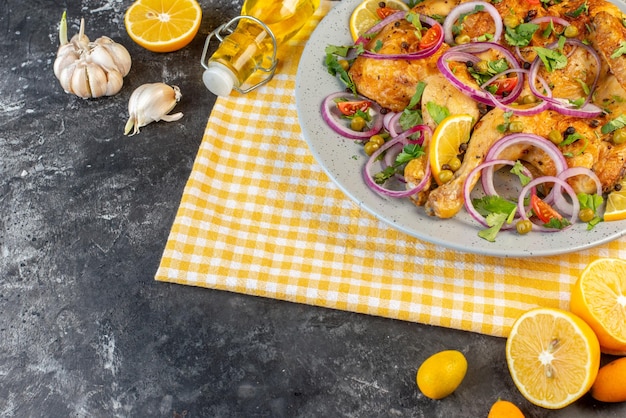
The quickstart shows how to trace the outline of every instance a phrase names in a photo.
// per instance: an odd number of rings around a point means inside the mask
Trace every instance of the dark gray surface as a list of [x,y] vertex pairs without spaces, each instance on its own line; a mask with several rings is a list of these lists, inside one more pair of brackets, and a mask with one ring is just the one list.
[[[342,417],[486,417],[490,404],[500,397],[516,402],[529,417],[626,417],[626,405],[603,405],[586,397],[562,411],[548,411],[531,405],[517,393],[505,365],[505,339],[204,289],[158,283],[153,279],[214,99],[202,86],[199,59],[206,34],[239,11],[241,2],[201,0],[204,16],[200,33],[188,48],[164,56],[147,52],[130,41],[123,26],[123,12],[131,2],[126,0],[60,2],[37,0],[0,2],[0,47],[2,62],[0,113],[0,377],[0,417]],[[56,23],[66,6],[73,35],[81,16],[86,18],[88,36],[108,35],[126,46],[133,57],[133,67],[119,96],[87,101],[64,94],[51,70],[57,47]],[[140,84],[158,81],[179,85],[184,95],[176,110],[186,114],[180,122],[151,124],[134,137],[122,136],[130,93]],[[467,377],[456,393],[441,401],[428,400],[419,393],[414,380],[417,367],[428,355],[443,349],[460,349],[470,362]]]

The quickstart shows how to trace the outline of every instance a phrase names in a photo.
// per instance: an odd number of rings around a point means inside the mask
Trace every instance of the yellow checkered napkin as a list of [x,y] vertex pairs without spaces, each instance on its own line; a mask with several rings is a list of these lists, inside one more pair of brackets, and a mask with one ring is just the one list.
[[418,240],[391,228],[359,208],[332,183],[313,158],[299,128],[294,95],[297,64],[307,37],[332,4],[326,0],[305,30],[283,47],[278,72],[269,84],[249,94],[218,99],[210,117],[193,169],[185,189],[156,277],[160,281],[218,289],[326,307],[461,329],[505,337],[514,320],[521,312],[538,305],[568,308],[570,287],[587,263],[600,256],[618,257],[625,254],[626,242],[619,240],[591,250],[552,258],[515,259],[490,257],[456,252]]

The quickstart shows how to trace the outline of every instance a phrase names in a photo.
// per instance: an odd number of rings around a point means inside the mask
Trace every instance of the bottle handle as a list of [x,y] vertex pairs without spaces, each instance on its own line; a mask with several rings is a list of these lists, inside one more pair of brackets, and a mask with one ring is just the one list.
[[[234,18],[228,22],[219,26],[212,32],[208,36],[205,42],[201,58],[201,63],[204,69],[209,69],[207,56],[211,39],[215,37],[220,43],[224,41],[224,36],[230,35],[234,30],[232,25],[243,19],[248,19],[253,21],[260,25],[271,37],[273,45],[273,52],[271,62],[271,66],[267,68],[262,66],[256,67],[255,71],[260,71],[268,73],[268,75],[257,83],[247,88],[240,88],[236,86],[232,88],[240,93],[245,94],[265,84],[271,80],[275,72],[277,66],[278,60],[276,57],[277,51],[277,42],[275,36],[269,27],[259,19],[252,16],[242,15]],[[226,32],[223,37],[222,33]]]

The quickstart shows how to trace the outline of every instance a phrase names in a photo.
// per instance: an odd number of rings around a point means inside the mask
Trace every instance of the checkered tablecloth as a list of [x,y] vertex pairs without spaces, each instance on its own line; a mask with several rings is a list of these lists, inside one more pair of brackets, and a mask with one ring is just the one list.
[[218,99],[213,109],[156,275],[158,281],[216,289],[472,331],[506,337],[513,322],[521,312],[536,306],[568,307],[570,287],[588,262],[599,257],[622,257],[626,255],[626,238],[585,251],[552,257],[525,259],[491,257],[458,252],[424,242],[391,228],[360,208],[341,192],[325,174],[310,152],[300,130],[294,96],[297,65],[308,36],[334,3],[324,0],[316,15],[296,37],[281,47],[278,71],[271,82],[250,94]]

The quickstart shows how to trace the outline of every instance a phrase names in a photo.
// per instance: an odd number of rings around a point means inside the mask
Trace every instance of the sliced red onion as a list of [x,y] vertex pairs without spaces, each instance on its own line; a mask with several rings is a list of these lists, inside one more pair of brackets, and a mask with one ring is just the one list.
[[[432,133],[431,129],[425,125],[417,125],[387,142],[370,156],[364,168],[363,174],[366,184],[373,190],[382,195],[397,198],[401,198],[408,197],[424,189],[428,182],[431,175],[429,164],[426,164],[425,174],[424,177],[416,187],[405,190],[394,190],[388,189],[376,183],[373,178],[372,169],[374,163],[378,160],[382,153],[398,145],[404,145],[408,142],[408,138],[415,133],[420,132],[425,133]],[[425,140],[426,134],[420,137]]]
[[572,202],[572,210],[573,212],[568,219],[570,224],[561,229],[551,228],[533,222],[532,230],[546,232],[559,232],[570,228],[576,221],[580,206],[577,196],[573,188],[564,180],[555,176],[541,176],[530,181],[521,191],[518,200],[518,211],[522,219],[527,220],[531,220],[528,216],[529,211],[526,207],[524,201],[527,194],[539,184],[548,183],[553,183],[564,190],[569,196]]
[[570,25],[570,21],[569,23],[566,19],[556,16],[541,16],[543,17],[538,17],[533,19],[528,22],[534,24],[550,23],[550,22],[558,24],[565,27]]
[[388,16],[376,24],[368,30],[354,42],[356,45],[369,43],[368,35],[373,35],[382,30],[386,26],[391,23],[404,19],[407,13],[408,12],[402,11],[398,11]]
[[[339,92],[328,95],[323,101],[321,107],[322,117],[329,127],[339,134],[347,138],[358,140],[366,139],[379,132],[383,126],[383,118],[381,114],[381,108],[377,103],[370,100],[365,97],[345,92]],[[372,120],[371,127],[366,131],[355,131],[345,125],[345,119],[342,119],[342,114],[338,109],[335,100],[340,98],[345,98],[349,100],[367,100],[371,102],[370,113]]]
[[[602,185],[600,180],[593,170],[585,167],[570,167],[563,171],[556,176],[563,180],[566,180],[572,177],[581,175],[588,176],[595,184],[597,194],[602,195]],[[573,202],[569,202],[563,198],[561,187],[556,183],[546,198],[545,197],[546,202],[553,202],[556,208],[561,212],[566,213],[569,215],[575,214],[573,206]]]
[[[482,179],[487,175],[493,176],[493,169],[496,166],[506,165],[513,166],[517,163],[511,160],[499,159],[495,159],[489,161],[483,162],[472,170],[467,177],[464,183],[463,188],[464,204],[466,209],[470,216],[482,225],[486,227],[488,226],[486,219],[478,212],[474,206],[471,197],[473,178],[480,174]],[[485,182],[482,183],[484,193],[488,196],[499,196],[493,184],[493,178],[491,178],[489,182],[487,182],[488,187],[485,189]],[[516,226],[513,224],[502,225],[502,230],[511,229]],[[524,167],[524,174],[532,178],[532,174]],[[492,170],[487,173],[487,172],[490,167]]]
[[502,36],[503,28],[502,18],[495,7],[490,3],[483,1],[468,1],[470,2],[463,3],[457,6],[449,13],[444,22],[443,26],[445,37],[445,42],[450,45],[454,45],[454,36],[452,32],[453,27],[461,16],[468,13],[474,12],[477,7],[482,6],[484,11],[490,15],[494,21],[495,25],[495,31],[493,35],[493,42],[498,42]]
[[397,112],[388,112],[384,114],[383,119],[383,126],[388,132],[389,130],[389,123],[390,121],[396,113]]
[[557,103],[550,103],[549,107],[554,110],[566,116],[570,116],[582,118],[594,118],[602,114],[603,110],[595,104],[591,103],[587,103],[580,107],[575,107],[569,103],[562,99],[557,99]]
[[[485,156],[485,161],[490,161],[499,158],[500,154],[508,147],[521,144],[534,146],[544,151],[555,164],[556,173],[560,173],[567,169],[567,163],[562,153],[558,147],[550,141],[538,135],[527,133],[517,133],[507,135],[502,138],[493,144]],[[493,167],[487,167],[484,174],[481,178],[482,185],[485,190],[493,189],[492,178],[493,180]]]
[[473,55],[492,49],[495,50],[505,58],[509,65],[509,72],[516,72],[520,78],[513,94],[505,97],[497,98],[495,102],[511,103],[516,100],[522,90],[524,81],[523,76],[524,72],[514,55],[507,49],[501,45],[491,42],[478,42],[454,46],[440,56],[437,62],[437,66],[441,73],[459,90],[474,100],[490,106],[495,106],[493,95],[483,88],[479,89],[466,84],[457,78],[454,72],[450,67],[449,62],[469,62],[476,63],[481,60]]
[[390,119],[388,125],[387,130],[392,137],[398,136],[402,132],[402,128],[399,121],[402,115],[402,112],[396,112]]

